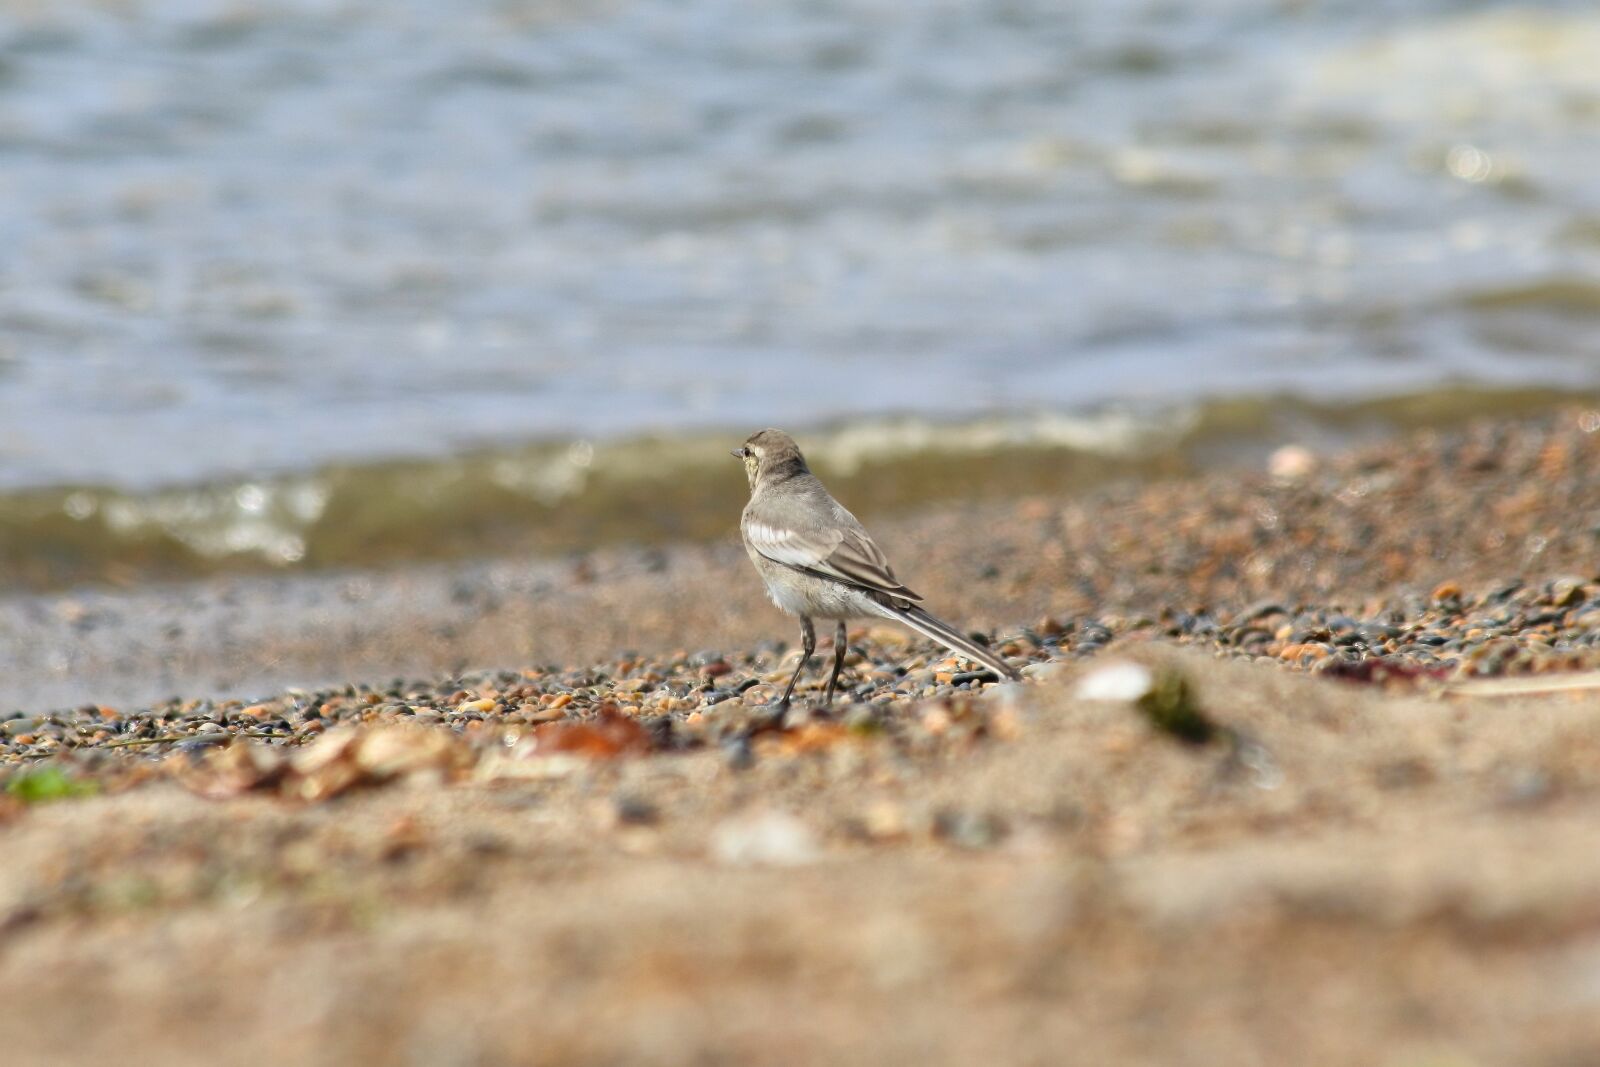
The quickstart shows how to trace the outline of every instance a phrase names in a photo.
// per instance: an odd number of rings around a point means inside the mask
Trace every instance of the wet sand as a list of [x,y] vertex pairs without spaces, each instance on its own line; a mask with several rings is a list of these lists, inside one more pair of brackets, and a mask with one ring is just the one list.
[[[1600,420],[1579,413],[1395,441],[1354,454],[1078,497],[948,510],[877,530],[909,582],[1028,669],[1021,685],[993,686],[932,650],[869,627],[853,632],[847,702],[754,734],[755,701],[795,662],[776,642],[792,638],[731,545],[349,580],[364,590],[280,583],[11,604],[48,620],[8,654],[16,664],[59,631],[88,638],[81,678],[133,677],[145,656],[168,656],[174,684],[200,684],[172,703],[31,711],[5,734],[10,782],[97,784],[99,795],[6,806],[0,828],[0,990],[30,1013],[12,1042],[16,1062],[597,1063],[1038,1062],[1578,1064],[1599,1055],[1600,691],[1592,682],[1600,625]],[[1135,704],[1083,695],[1083,678],[1124,660],[1180,680],[1215,736],[1198,745],[1157,730]],[[188,603],[216,608],[204,630],[148,631]],[[291,675],[330,683],[293,692],[270,689]],[[204,689],[225,658],[235,685]],[[102,615],[86,628],[65,604]]]

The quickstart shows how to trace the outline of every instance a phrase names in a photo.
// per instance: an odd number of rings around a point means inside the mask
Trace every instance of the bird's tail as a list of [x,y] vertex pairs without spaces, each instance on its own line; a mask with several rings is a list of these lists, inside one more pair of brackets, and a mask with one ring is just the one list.
[[992,651],[976,643],[945,622],[933,616],[917,605],[885,604],[885,608],[894,618],[925,636],[968,658],[989,668],[1005,679],[1020,680],[1021,674]]

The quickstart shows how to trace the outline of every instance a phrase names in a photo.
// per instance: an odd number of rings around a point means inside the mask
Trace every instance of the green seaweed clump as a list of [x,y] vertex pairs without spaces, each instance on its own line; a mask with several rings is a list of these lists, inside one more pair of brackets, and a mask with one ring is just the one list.
[[100,791],[97,782],[75,779],[58,767],[45,767],[12,775],[6,783],[4,792],[26,804],[41,803],[92,795]]
[[1157,729],[1183,742],[1199,745],[1209,743],[1216,735],[1219,729],[1200,707],[1192,686],[1180,671],[1169,668],[1157,670],[1148,691],[1136,701],[1138,708]]

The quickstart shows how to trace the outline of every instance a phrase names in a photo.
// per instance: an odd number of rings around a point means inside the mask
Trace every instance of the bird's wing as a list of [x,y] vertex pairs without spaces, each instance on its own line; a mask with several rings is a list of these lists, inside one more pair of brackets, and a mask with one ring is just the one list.
[[863,587],[911,601],[919,601],[923,599],[898,581],[882,552],[865,531],[845,530],[839,543],[820,569]]
[[755,518],[745,523],[745,534],[752,547],[765,558],[808,574],[830,579],[899,599],[916,602],[922,598],[899,582],[881,551],[865,531],[838,526],[809,531],[798,529],[791,525]]

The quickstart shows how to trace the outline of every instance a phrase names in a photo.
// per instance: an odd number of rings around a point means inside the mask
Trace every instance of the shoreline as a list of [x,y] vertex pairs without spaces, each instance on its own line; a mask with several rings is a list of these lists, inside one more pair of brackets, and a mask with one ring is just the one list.
[[[303,469],[224,473],[193,483],[48,485],[0,491],[0,590],[54,593],[75,588],[134,589],[155,582],[335,577],[343,570],[430,570],[487,559],[560,558],[578,552],[705,543],[724,536],[745,499],[742,479],[730,477],[726,452],[751,429],[699,428],[654,436],[516,442],[430,457],[376,459]],[[1341,402],[1268,395],[1080,411],[1023,411],[944,419],[886,415],[799,429],[814,470],[872,526],[972,502],[1080,496],[1110,484],[1186,478],[1260,464],[1276,447],[1296,443],[1339,453],[1422,429],[1447,430],[1484,417],[1523,419],[1577,405],[1600,406],[1600,393],[1563,394],[1549,389],[1454,386],[1428,392]],[[671,507],[660,507],[661,484],[673,485]]]
[[[1591,581],[1600,549],[1600,489],[1586,472],[1600,466],[1600,440],[1592,411],[1574,410],[1533,420],[1480,421],[1455,434],[1426,431],[1331,455],[1293,457],[1302,468],[1283,478],[1259,468],[1234,468],[1186,478],[1108,486],[1077,495],[949,504],[912,516],[870,523],[875,535],[936,612],[969,629],[1011,633],[1042,618],[1083,619],[1124,631],[1198,614],[1215,623],[1276,601],[1289,614],[1308,607],[1370,623],[1385,612],[1420,618],[1434,589],[1451,583],[1470,596],[1513,579]],[[767,604],[738,544],[731,511],[726,538],[708,543],[600,551],[550,560],[503,560],[312,576],[256,577],[152,587],[121,594],[97,591],[0,599],[0,672],[9,680],[0,711],[34,714],[91,703],[122,709],[171,697],[256,699],[284,687],[312,688],[496,668],[602,663],[624,652],[738,651],[793,642],[792,623]]]

